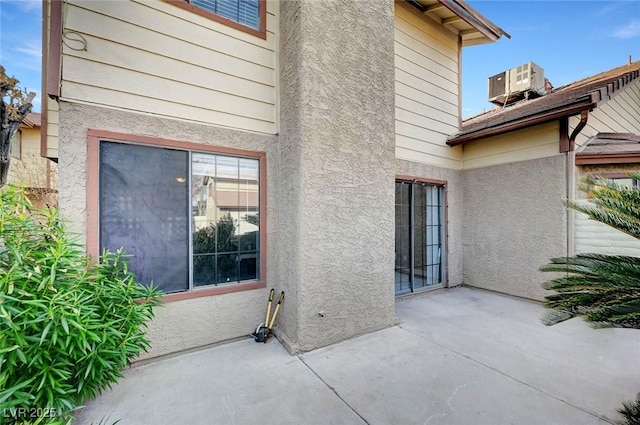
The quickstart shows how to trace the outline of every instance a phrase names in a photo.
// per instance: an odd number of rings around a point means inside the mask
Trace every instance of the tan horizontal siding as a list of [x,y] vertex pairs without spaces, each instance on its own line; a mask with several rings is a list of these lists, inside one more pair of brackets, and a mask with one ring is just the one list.
[[[238,129],[244,129],[251,127],[253,132],[270,133],[273,129],[273,123],[211,110],[207,110],[188,104],[178,104],[172,101],[149,98],[129,93],[83,84],[70,83],[68,85],[69,95],[75,99],[100,99],[100,105],[116,109],[135,111],[145,111],[149,104],[153,104],[153,114],[206,124],[211,124]],[[81,103],[94,104],[89,101],[78,101]]]
[[81,34],[87,40],[87,51],[78,51],[65,47],[63,51],[63,73],[62,96],[64,100],[81,102],[258,132],[275,133],[277,98],[276,75],[276,54],[277,2],[268,2],[267,26],[268,32],[266,40],[251,35],[160,0],[139,2],[135,0],[107,1],[84,1],[73,0],[67,5],[66,30]]
[[[640,256],[640,241],[635,238],[620,231],[597,221],[590,219],[587,215],[576,212],[575,225],[575,249],[576,253],[594,253],[610,255],[619,255]],[[583,204],[587,201],[578,201]]]
[[[140,2],[133,0],[118,0],[115,4],[111,1],[70,0],[66,27],[71,28],[69,20],[77,8],[82,8],[93,13],[113,18],[127,26],[131,25],[147,29],[155,33],[162,34],[181,40],[188,44],[195,44],[232,55],[243,57],[245,52],[251,53],[254,60],[259,63],[265,63],[273,62],[273,58],[269,53],[276,49],[274,37],[265,40],[249,35],[220,23],[177,7],[169,3],[159,0]],[[157,50],[163,46],[156,46]]]
[[443,148],[447,151],[451,149],[446,144],[448,127],[441,123],[435,121],[429,122],[423,118],[411,112],[396,108],[396,133],[406,135],[410,137],[429,142]]
[[[434,96],[449,102],[454,105],[458,103],[457,96],[457,84],[439,76],[430,70],[419,65],[409,61],[398,55],[395,58],[396,67],[400,70],[414,78],[421,80],[419,85],[429,85],[431,89],[430,91]],[[402,76],[396,77],[402,82]],[[452,74],[452,76],[457,76],[456,74]]]
[[[111,88],[115,91],[119,89],[131,94],[148,97],[146,99],[169,100],[177,105],[190,105],[205,109],[209,109],[236,115],[267,121],[273,118],[273,105],[261,102],[231,94],[220,92],[180,81],[176,81],[138,72],[133,73],[129,70],[106,64],[88,61],[71,56],[65,56],[62,67],[66,67],[65,80],[76,84],[93,85],[99,87]],[[120,87],[122,80],[126,80],[126,87]],[[149,112],[155,112],[152,105]],[[215,102],[210,101],[215,98]]]
[[438,105],[431,104],[431,105],[422,103],[404,95],[405,88],[411,90],[406,86],[397,83],[396,88],[396,95],[395,97],[396,107],[408,111],[421,115],[427,121],[434,121],[446,126],[446,133],[450,135],[458,131],[457,123],[452,123],[451,114],[438,108]]
[[[412,34],[418,39],[422,39],[425,37],[421,33],[427,33],[429,37],[427,45],[430,45],[439,52],[449,57],[456,63],[458,55],[458,36],[424,15],[411,6],[404,2],[396,3],[395,14],[396,27],[408,34]],[[399,20],[404,22],[409,25],[398,25]],[[430,28],[426,32],[425,28]]]
[[[429,105],[425,105],[408,98],[396,94],[396,119],[411,123],[417,121],[420,126],[432,129],[446,136],[448,136],[458,131],[458,126],[451,123],[450,115]],[[414,117],[414,119],[406,118],[404,116]]]
[[46,103],[47,111],[47,117],[46,128],[40,131],[46,131],[47,144],[46,149],[45,156],[53,158],[58,158],[58,147],[59,125],[59,120],[58,103],[54,100],[48,99]]
[[[225,24],[213,21],[205,16],[195,15],[191,12],[174,6],[164,1],[136,0],[132,0],[145,6],[181,19],[190,23],[213,29],[248,43],[260,46],[264,46],[264,40],[238,30],[232,30]],[[267,0],[267,33],[274,34],[277,27],[277,2],[271,0]],[[276,49],[275,40],[267,39],[268,45],[271,50]]]
[[[244,55],[248,58],[242,58],[239,52],[225,47],[221,50],[216,50],[202,40],[187,41],[182,38],[178,38],[153,31],[149,29],[125,23],[115,18],[103,15],[99,16],[100,23],[99,27],[94,27],[93,22],[96,18],[95,13],[87,9],[76,8],[67,23],[67,27],[71,30],[79,32],[91,42],[94,38],[108,41],[114,44],[113,49],[117,49],[121,47],[150,54],[157,55],[160,61],[169,59],[183,63],[188,63],[206,70],[214,70],[218,72],[236,76],[242,79],[269,85],[274,85],[275,81],[273,77],[274,58],[262,49],[257,50],[260,54],[253,55],[256,51],[245,51]],[[104,59],[112,58],[135,65],[138,61],[137,56],[131,56],[130,51],[114,58],[118,51],[107,51],[103,53],[96,48],[94,52],[74,52],[69,49],[65,49],[64,54],[87,55],[87,58],[104,55]],[[171,62],[166,62],[165,67],[169,66]],[[260,57],[264,63],[259,62]],[[162,70],[156,71],[161,74]]]
[[399,53],[404,57],[415,62],[425,64],[433,68],[433,70],[440,73],[452,72],[457,73],[457,56],[453,55],[448,52],[446,54],[436,48],[437,46],[430,42],[431,40],[425,39],[424,33],[417,28],[396,17],[395,26],[395,35],[394,40],[397,49],[400,45],[403,49]]
[[458,147],[452,148],[452,152],[448,152],[446,156],[439,156],[436,154],[431,152],[426,148],[432,148],[437,146],[435,145],[428,144],[424,146],[416,146],[414,150],[409,147],[417,141],[409,141],[401,136],[398,136],[396,146],[396,158],[399,159],[433,165],[438,167],[452,169],[456,170],[460,168],[461,161],[455,158],[456,154],[458,154],[462,151]]
[[[603,105],[590,112],[586,126],[576,138],[576,144],[579,148],[590,138],[601,132],[635,133],[640,134],[640,98],[640,82],[635,82],[626,87]],[[571,117],[570,122],[570,129],[573,130],[577,125],[579,121],[579,117]]]
[[[403,72],[396,68],[396,78],[395,89],[396,95],[401,96],[412,101],[426,106],[441,113],[439,120],[445,122],[450,123],[457,127],[458,123],[457,118],[457,113],[458,109],[456,105],[438,98],[426,92],[421,90],[409,81],[404,82],[398,81],[398,74]],[[430,85],[425,85],[424,89],[428,90]],[[456,118],[455,123],[453,118],[454,116]]]
[[43,112],[42,117],[41,138],[45,140],[40,154],[50,158],[58,158],[58,144],[59,124],[58,105],[56,101],[47,97],[47,85],[48,75],[55,70],[48,69],[50,63],[49,56],[50,33],[51,25],[51,0],[47,0],[43,4],[44,8],[43,12],[45,15],[43,33],[44,38],[43,51],[43,81],[44,81],[41,106]]
[[464,148],[463,159],[463,169],[470,169],[553,156],[559,154],[559,126],[557,122],[547,123],[547,124],[490,137],[466,144]]
[[450,91],[456,91],[457,81],[454,77],[457,77],[457,70],[453,67],[457,64],[449,58],[442,55],[437,55],[433,54],[433,48],[407,36],[398,29],[395,39],[394,47],[396,55],[410,62],[415,64],[427,72],[427,77],[436,79],[438,85],[445,87],[452,84],[453,89]]
[[428,18],[420,16],[400,3],[396,3],[395,30],[395,74],[396,106],[395,111],[396,125],[396,156],[401,159],[426,163],[447,168],[461,169],[461,150],[449,148],[446,144],[447,137],[458,130],[459,120],[459,84],[458,61],[458,41],[456,36]]
[[48,166],[49,160],[41,157],[40,152],[40,128],[21,128],[21,154],[20,158],[13,158],[9,169],[8,180],[11,184],[24,185],[27,187],[41,188],[48,187]]
[[[88,41],[95,49],[85,53],[70,51],[66,55],[80,61],[84,61],[88,64],[99,64],[96,66],[114,67],[139,74],[166,79],[168,84],[188,81],[188,85],[205,90],[212,90],[273,105],[275,101],[275,94],[273,82],[266,84],[239,77],[213,69],[177,60],[171,57],[159,55],[102,39],[86,36]],[[105,56],[111,58],[108,64],[104,62]],[[164,67],[161,73],[157,72],[159,67]],[[76,64],[81,70],[83,64]],[[135,61],[129,61],[135,57]],[[77,72],[77,68],[72,71]]]

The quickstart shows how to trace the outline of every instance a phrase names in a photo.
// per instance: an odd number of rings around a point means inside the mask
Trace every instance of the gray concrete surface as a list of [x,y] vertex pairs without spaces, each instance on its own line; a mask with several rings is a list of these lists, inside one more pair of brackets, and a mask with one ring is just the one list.
[[396,310],[401,325],[293,357],[275,339],[260,345],[248,339],[132,368],[118,385],[87,405],[78,415],[76,424],[98,423],[102,418],[121,419],[120,425],[169,424],[201,425],[210,424],[488,424],[564,424],[573,425],[611,423],[618,418],[615,410],[622,400],[631,399],[640,389],[640,331],[629,329],[592,329],[578,318],[549,328],[539,322],[545,309],[538,304],[480,290],[455,288],[397,300]]

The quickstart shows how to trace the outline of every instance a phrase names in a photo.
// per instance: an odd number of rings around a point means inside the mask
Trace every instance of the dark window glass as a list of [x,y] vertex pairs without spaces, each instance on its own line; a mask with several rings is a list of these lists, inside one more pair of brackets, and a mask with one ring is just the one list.
[[112,250],[124,247],[131,256],[129,267],[136,275],[140,283],[147,284],[152,282],[166,293],[188,290],[189,253],[188,238],[188,152],[103,141],[100,148],[100,238],[102,247]]
[[418,182],[396,181],[396,220],[395,243],[396,251],[395,282],[396,296],[443,284],[443,269],[442,264],[444,231],[443,224],[444,187],[436,185]]
[[396,228],[395,235],[395,289],[397,296],[411,291],[410,283],[411,273],[411,227],[410,223],[411,189],[411,184],[404,182],[396,182],[395,213]]
[[103,141],[101,145],[100,163],[100,234],[102,247],[114,250],[122,246],[132,255],[130,266],[142,284],[152,282],[168,293],[189,290],[199,286],[230,284],[248,280],[258,280],[260,275],[259,160]]

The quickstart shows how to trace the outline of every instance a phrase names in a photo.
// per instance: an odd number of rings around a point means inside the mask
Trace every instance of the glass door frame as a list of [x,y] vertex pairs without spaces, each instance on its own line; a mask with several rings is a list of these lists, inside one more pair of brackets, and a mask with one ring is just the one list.
[[[394,293],[396,297],[404,296],[435,289],[443,288],[448,286],[447,252],[448,232],[447,209],[448,211],[447,190],[447,182],[442,180],[429,179],[400,176],[396,176],[395,184],[410,184],[409,199],[409,224],[410,258],[409,265],[410,269],[409,274],[409,287],[407,291],[397,292],[397,280],[394,276]],[[439,236],[440,262],[439,260],[440,274],[440,283],[424,286],[417,289],[415,285],[415,226],[416,222],[415,217],[415,188],[417,184],[435,187],[438,188],[439,223],[440,229]],[[397,233],[398,224],[396,221],[395,227]],[[429,207],[425,202],[425,210]],[[393,205],[398,205],[396,200]],[[398,270],[395,266],[393,270]]]

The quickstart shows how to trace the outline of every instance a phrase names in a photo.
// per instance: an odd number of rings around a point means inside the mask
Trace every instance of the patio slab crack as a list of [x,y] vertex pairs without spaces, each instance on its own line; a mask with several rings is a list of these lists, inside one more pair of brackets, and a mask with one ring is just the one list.
[[483,380],[477,380],[479,381],[468,382],[464,384],[458,385],[453,391],[449,397],[447,401],[447,405],[450,410],[449,412],[438,413],[430,416],[423,424],[426,425],[433,419],[435,419],[449,415],[451,413],[455,413],[456,409],[453,407],[452,403],[457,394],[460,390],[472,385],[480,384]]
[[334,393],[336,397],[342,401],[356,416],[362,420],[365,425],[370,425],[369,421],[368,421],[353,407],[339,394],[335,388],[327,383],[309,364],[307,364],[303,356],[304,355],[297,355],[298,358],[306,368],[312,372],[330,391]]
[[[610,424],[615,425],[617,422],[609,418],[597,414],[591,411],[585,409],[546,391],[508,374],[488,364],[482,362],[464,353],[430,339],[418,333],[404,327],[403,327],[401,322],[398,327],[408,333],[448,351],[471,361],[482,367],[486,368],[507,378],[545,395],[551,398],[590,415],[600,420]],[[439,413],[427,419],[427,422],[436,417],[446,416],[448,413]],[[454,396],[458,389],[458,387],[454,392]]]

